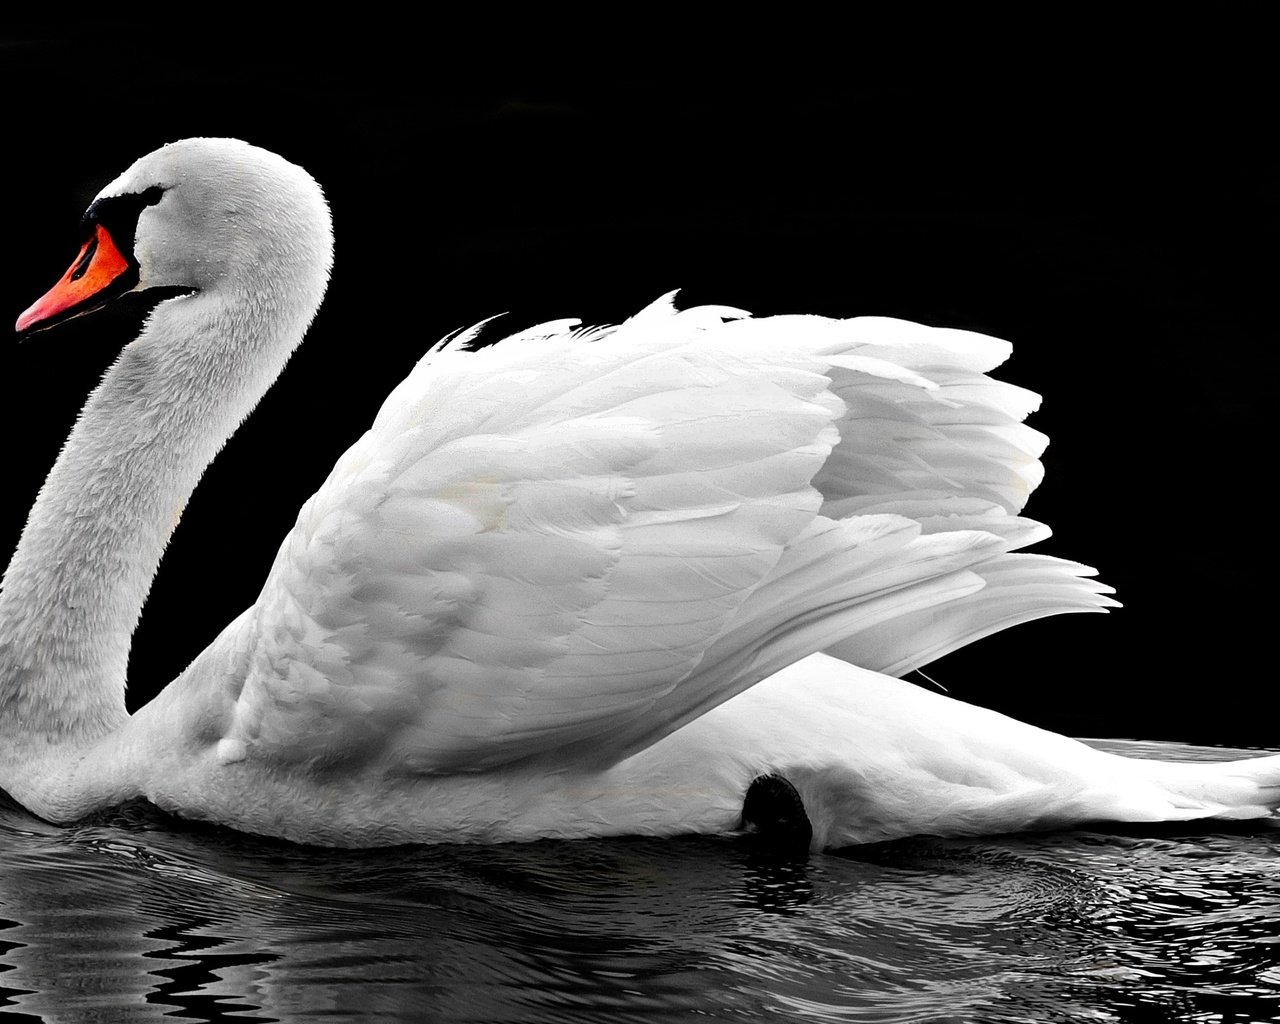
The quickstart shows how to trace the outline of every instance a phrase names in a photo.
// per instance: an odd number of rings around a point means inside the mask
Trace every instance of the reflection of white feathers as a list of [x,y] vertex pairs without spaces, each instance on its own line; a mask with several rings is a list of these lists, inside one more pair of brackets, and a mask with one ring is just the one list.
[[[137,225],[143,283],[195,286],[195,294],[162,304],[95,394],[40,499],[5,583],[2,729],[14,748],[0,781],[36,812],[63,819],[139,794],[176,811],[261,832],[336,844],[725,830],[734,827],[749,781],[764,771],[791,777],[811,810],[817,843],[843,843],[906,833],[1005,830],[1101,817],[1144,819],[1267,812],[1254,784],[1167,787],[1150,769],[887,679],[999,628],[1044,615],[1112,605],[1084,566],[1015,551],[1049,532],[1017,514],[1040,478],[1044,437],[1022,423],[1036,396],[985,376],[1010,350],[994,338],[877,318],[751,317],[725,306],[675,310],[668,296],[616,328],[579,331],[571,320],[545,324],[475,352],[470,331],[425,356],[302,510],[257,600],[166,691],[129,721],[103,651],[123,651],[177,509],[212,455],[273,380],[318,305],[328,264],[328,216],[314,183],[294,166],[235,142],[189,139],[144,158],[110,187],[112,195],[164,184],[169,192]],[[54,679],[39,644],[57,629],[31,611],[76,603],[108,610],[62,641],[61,661],[77,668]],[[52,545],[143,569],[146,576],[93,571],[73,583],[46,565]],[[235,230],[256,235],[249,264],[217,211],[267,201],[271,218],[237,217]],[[85,467],[106,459],[118,469],[86,486]],[[198,274],[171,254],[201,251]],[[1240,771],[1280,775],[1271,761]]]

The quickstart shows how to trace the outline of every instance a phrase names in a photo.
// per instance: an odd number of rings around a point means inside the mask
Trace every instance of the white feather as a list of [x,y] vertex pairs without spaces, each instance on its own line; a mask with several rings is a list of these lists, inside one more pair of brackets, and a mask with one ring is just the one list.
[[38,814],[62,822],[139,795],[177,812],[267,834],[340,845],[732,830],[753,777],[781,772],[800,789],[819,846],[926,832],[949,834],[1058,825],[1098,817],[1144,820],[1267,815],[1277,802],[1280,774],[1274,760],[1203,770],[1128,762],[884,677],[1027,618],[1114,605],[1088,568],[1047,556],[1011,553],[1049,533],[1019,512],[1040,479],[1044,436],[1021,423],[1039,398],[986,376],[1010,345],[981,335],[880,318],[752,317],[730,306],[675,308],[672,292],[616,327],[579,329],[577,320],[550,320],[474,352],[481,324],[430,348],[300,512],[257,599],[163,693],[130,719],[122,698],[130,635],[172,526],[204,467],[276,377],[318,307],[332,258],[328,210],[317,186],[296,166],[232,140],[185,140],[140,160],[106,194],[159,194],[139,217],[135,253],[143,286],[177,285],[190,293],[161,304],[94,393],[38,499],[0,594],[0,785]]

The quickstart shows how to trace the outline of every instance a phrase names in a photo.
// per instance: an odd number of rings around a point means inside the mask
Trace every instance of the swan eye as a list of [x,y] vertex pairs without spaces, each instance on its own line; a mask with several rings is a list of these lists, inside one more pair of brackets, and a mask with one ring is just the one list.
[[158,203],[168,189],[158,186],[151,186],[142,192],[106,197],[95,200],[85,212],[81,222],[87,226],[102,224],[111,232],[112,236],[120,241],[122,247],[131,251],[139,217],[143,209]]

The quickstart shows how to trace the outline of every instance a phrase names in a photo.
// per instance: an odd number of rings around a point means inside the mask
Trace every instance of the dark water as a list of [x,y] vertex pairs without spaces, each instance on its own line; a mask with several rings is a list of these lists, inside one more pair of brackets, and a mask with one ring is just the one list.
[[[773,859],[731,839],[649,840],[332,852],[259,841],[225,831],[192,829],[143,808],[70,830],[48,827],[8,804],[0,812],[0,1020],[494,1021],[1259,1021],[1280,1019],[1280,832],[1260,825],[1110,829],[961,841],[916,840],[793,861]],[[1121,752],[1216,760],[1228,751],[1113,742]]]

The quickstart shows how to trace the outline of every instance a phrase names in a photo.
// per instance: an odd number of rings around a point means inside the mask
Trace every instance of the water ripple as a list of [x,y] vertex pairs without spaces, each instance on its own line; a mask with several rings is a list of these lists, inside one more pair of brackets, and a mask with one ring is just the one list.
[[[0,810],[0,1019],[59,1021],[666,1021],[670,1020],[895,1022],[1206,1021],[1280,1020],[1280,885],[1276,831],[1257,826],[1166,826],[954,841],[910,840],[798,860],[774,859],[732,840],[614,841],[354,852],[307,849],[179,823],[143,805],[71,829],[54,829],[7,803]],[[1164,748],[1165,757],[1221,756],[1194,748]]]

